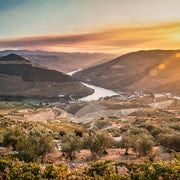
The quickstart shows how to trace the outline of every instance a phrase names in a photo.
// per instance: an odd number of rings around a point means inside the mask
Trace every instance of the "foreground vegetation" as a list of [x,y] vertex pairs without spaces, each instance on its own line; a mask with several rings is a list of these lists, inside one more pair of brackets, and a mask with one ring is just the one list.
[[[93,179],[97,180],[110,179],[120,179],[150,180],[163,179],[167,180],[172,179],[176,180],[180,179],[180,159],[179,155],[180,147],[180,134],[179,130],[180,124],[178,116],[163,110],[148,110],[147,112],[139,110],[127,116],[116,116],[96,118],[91,122],[77,123],[70,121],[71,117],[65,116],[60,108],[56,107],[37,107],[18,104],[9,104],[3,103],[1,107],[9,106],[1,109],[0,120],[0,145],[2,149],[0,149],[0,179],[24,180],[39,179]],[[112,101],[99,102],[117,109],[122,108],[123,104],[113,104]],[[37,121],[33,118],[27,119],[27,117],[33,117],[41,118],[45,118],[46,120]],[[84,104],[72,105],[74,111],[78,108]],[[46,116],[51,117],[52,111],[55,114],[52,119],[47,120]],[[126,103],[125,106],[130,105]]]
[[[0,175],[1,179],[18,180],[25,180],[56,179],[60,180],[67,179],[75,179],[79,180],[84,179],[97,179],[101,180],[105,179],[116,180],[128,180],[132,179],[139,180],[154,180],[159,179],[170,180],[168,179],[174,180],[178,180],[180,177],[180,162],[179,157],[176,157],[173,162],[169,163],[163,161],[155,162],[146,161],[146,162],[135,164],[130,164],[119,162],[105,161],[91,162],[87,167],[76,170],[68,169],[67,165],[63,163],[55,164],[50,164],[28,163],[24,163],[17,160],[12,161],[12,160],[0,158]],[[125,169],[124,172],[118,172],[122,169]]]

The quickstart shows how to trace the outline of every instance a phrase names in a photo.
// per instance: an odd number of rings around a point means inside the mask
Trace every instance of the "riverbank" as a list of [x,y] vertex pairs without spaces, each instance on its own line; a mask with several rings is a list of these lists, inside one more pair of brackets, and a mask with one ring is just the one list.
[[[115,96],[115,95],[119,95],[119,94],[111,90],[106,89],[98,86],[92,85],[82,82],[79,82],[89,88],[93,89],[94,90],[94,94],[93,92],[92,94],[85,97],[79,99],[79,101],[90,101],[97,100],[101,98]],[[81,69],[76,70],[71,72],[66,73],[71,76],[75,73],[79,71],[81,71]]]

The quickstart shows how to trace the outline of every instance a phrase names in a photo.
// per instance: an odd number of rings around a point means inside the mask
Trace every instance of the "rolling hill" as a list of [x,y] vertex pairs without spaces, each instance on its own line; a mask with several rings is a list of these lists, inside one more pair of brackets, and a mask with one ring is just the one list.
[[6,56],[0,57],[0,96],[21,97],[57,97],[61,95],[77,97],[82,97],[90,94],[94,91],[74,80],[69,76],[61,72],[55,71],[56,70],[51,70],[34,65],[32,63],[18,55],[14,54],[10,54]]
[[36,50],[38,51],[20,50],[7,50],[3,51],[0,51],[0,56],[5,56],[11,53],[14,53],[19,55],[28,60],[33,64],[39,65],[48,69],[52,69],[58,71],[66,73],[74,70],[88,68],[88,67],[103,63],[115,58],[116,56],[111,54],[95,53],[77,53],[55,52],[51,52]]
[[121,56],[113,60],[81,71],[74,74],[72,77],[85,82],[103,87],[116,91],[142,91],[159,92],[157,93],[165,92],[169,92],[180,95],[180,50],[151,50],[147,51],[141,51],[129,53]]

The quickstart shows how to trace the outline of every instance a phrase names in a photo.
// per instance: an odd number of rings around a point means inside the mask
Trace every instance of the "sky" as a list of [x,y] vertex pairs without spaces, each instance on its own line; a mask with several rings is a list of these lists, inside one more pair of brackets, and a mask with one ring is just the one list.
[[97,0],[0,0],[0,50],[9,49],[19,49],[40,50],[55,51],[78,52],[101,52],[121,54],[126,52],[135,51],[143,49],[180,49],[180,0]]

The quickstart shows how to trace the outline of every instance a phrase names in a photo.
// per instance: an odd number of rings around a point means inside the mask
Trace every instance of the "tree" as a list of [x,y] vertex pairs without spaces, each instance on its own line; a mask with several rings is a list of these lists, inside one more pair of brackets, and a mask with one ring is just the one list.
[[18,143],[17,149],[19,153],[18,152],[18,157],[26,162],[34,162],[38,160],[40,157],[43,161],[44,156],[48,153],[52,151],[54,147],[54,144],[52,140],[53,140],[52,136],[47,133],[49,132],[44,132],[37,129],[33,129],[35,130],[30,131],[27,137],[22,140],[22,141]]
[[95,133],[94,133],[84,138],[83,147],[90,150],[92,154],[92,157],[102,156],[104,151],[106,150],[104,149],[111,147],[112,143],[114,142],[112,138],[105,133],[103,132],[97,132]]
[[18,126],[14,126],[10,127],[4,135],[3,138],[3,145],[6,146],[10,146],[14,149],[12,150],[16,150],[17,148],[17,144],[22,141],[23,141],[24,138],[26,138],[26,136],[25,132],[21,130]]
[[141,134],[143,135],[138,136],[135,142],[135,144],[133,148],[136,153],[140,155],[138,156],[143,156],[150,155],[151,152],[154,144],[152,137],[146,134]]
[[129,134],[125,134],[127,135],[123,135],[125,136],[121,139],[123,140],[119,142],[121,143],[119,144],[121,148],[125,148],[125,155],[128,155],[128,150],[133,147],[133,143],[134,143],[135,136]]
[[120,141],[119,145],[121,148],[125,148],[125,155],[128,155],[128,151],[130,148],[134,148],[134,143],[137,138],[138,135],[142,133],[142,130],[138,128],[129,128],[131,129],[126,129],[126,131],[123,136],[122,139],[122,141]]
[[130,128],[132,129],[128,129],[126,133],[125,132],[121,142],[120,143],[120,147],[126,149],[125,154],[126,155],[128,155],[128,151],[131,147],[136,153],[136,154],[143,155],[149,155],[152,149],[154,144],[153,139],[153,137],[147,132],[149,131],[139,128]]
[[80,140],[81,138],[74,135],[69,135],[65,136],[62,140],[62,152],[67,156],[65,157],[71,160],[74,160],[76,156],[75,157],[75,153],[78,149],[79,151],[81,147],[81,140]]

